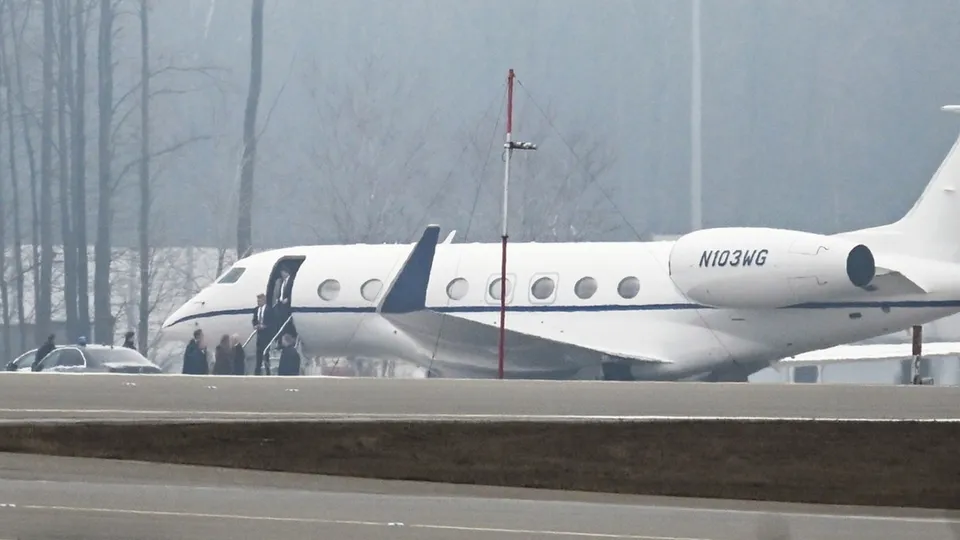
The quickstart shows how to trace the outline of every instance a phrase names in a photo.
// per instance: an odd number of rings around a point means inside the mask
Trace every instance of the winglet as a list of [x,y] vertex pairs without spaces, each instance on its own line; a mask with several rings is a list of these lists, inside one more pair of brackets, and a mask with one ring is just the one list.
[[439,237],[440,226],[436,225],[428,225],[424,231],[421,237],[414,246],[410,254],[381,301],[377,309],[377,313],[407,313],[425,309],[427,289]]
[[448,235],[443,241],[442,243],[445,244],[451,244],[453,240],[456,233],[456,230],[452,230]]

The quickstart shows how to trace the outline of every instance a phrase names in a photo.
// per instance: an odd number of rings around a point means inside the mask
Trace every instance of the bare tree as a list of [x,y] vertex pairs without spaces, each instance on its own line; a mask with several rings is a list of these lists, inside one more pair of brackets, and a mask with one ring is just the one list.
[[254,170],[257,143],[256,130],[256,122],[262,79],[263,29],[263,20],[264,0],[253,0],[251,12],[251,56],[249,85],[244,118],[243,141],[243,151],[241,161],[241,176],[237,228],[237,259],[242,258],[248,254],[252,246],[252,222]]
[[582,241],[601,238],[621,227],[621,219],[617,214],[619,210],[611,207],[612,199],[608,201],[611,191],[603,182],[609,170],[616,161],[616,157],[608,145],[584,131],[571,131],[561,140],[559,135],[551,136],[544,134],[539,140],[555,144],[558,148],[547,148],[539,155],[522,156],[515,171],[518,179],[515,185],[518,193],[517,224],[518,237],[530,241]]
[[[316,215],[310,215],[311,221],[297,224],[312,230],[317,238],[342,243],[363,243],[397,239],[396,230],[406,234],[424,217],[419,194],[411,194],[409,186],[429,178],[426,160],[431,154],[429,131],[436,110],[426,116],[419,111],[403,116],[412,109],[404,105],[416,101],[414,77],[389,75],[380,58],[370,56],[358,65],[354,73],[337,78],[327,86],[310,91],[318,131],[309,139],[306,149],[316,172],[311,181],[319,180],[324,186],[318,205],[324,208],[323,216],[330,220],[323,231],[316,228]],[[313,73],[323,78],[314,62]]]
[[[138,346],[144,355],[165,368],[183,352],[180,346],[165,339],[161,331],[162,318],[155,315],[169,313],[189,297],[188,290],[195,286],[203,286],[210,283],[211,277],[206,273],[194,284],[185,284],[184,278],[190,274],[191,248],[160,248],[155,245],[148,250],[149,272],[147,277],[149,296],[145,304],[140,304],[139,250],[113,249],[112,261],[111,288],[115,293],[112,306],[114,318],[124,320],[133,327],[139,319],[150,321],[145,331],[138,330],[146,340],[138,336],[139,341],[147,341],[143,347]],[[150,225],[151,241],[155,244],[162,244],[164,227],[162,216],[153,215]],[[147,316],[140,315],[145,311]]]
[[[139,299],[140,326],[138,330],[141,352],[153,359],[157,358],[157,350],[163,338],[160,321],[152,325],[143,324],[143,320],[150,321],[159,309],[166,310],[171,309],[186,299],[180,294],[182,282],[179,278],[179,266],[183,264],[180,259],[184,252],[179,248],[160,248],[152,247],[148,254],[148,267],[149,273],[146,277],[148,295]],[[150,229],[156,231],[155,226]]]
[[50,291],[51,301],[51,313],[56,314],[61,313],[65,307],[65,298],[64,289],[65,277],[63,254],[61,246],[54,246],[54,263],[51,270],[51,287]]
[[[0,249],[4,250],[0,258],[0,275],[2,275],[2,279],[0,279],[0,303],[2,303],[2,323],[3,345],[2,352],[5,358],[11,358],[11,319],[9,301],[9,290],[6,271],[7,267],[6,244],[5,240],[0,240]],[[6,218],[5,209],[0,208],[0,218]],[[0,232],[5,236],[5,228],[0,224]]]
[[[2,310],[2,334],[3,344],[2,353],[4,358],[11,358],[10,354],[11,322],[9,300],[9,293],[7,269],[7,255],[6,232],[7,213],[4,190],[2,185],[0,185],[0,310]],[[20,258],[20,253],[16,253],[16,257]],[[0,39],[5,38],[0,35]]]
[[72,91],[73,107],[71,116],[72,186],[73,229],[76,256],[77,310],[77,334],[90,337],[89,276],[89,267],[87,243],[86,152],[86,124],[85,119],[86,79],[86,41],[87,35],[86,0],[75,0],[74,15],[76,46],[76,82]]
[[[24,140],[28,161],[30,176],[31,228],[31,246],[32,254],[30,268],[32,274],[33,290],[33,299],[32,304],[34,309],[39,305],[40,283],[40,223],[37,200],[37,189],[38,181],[29,118],[33,115],[26,101],[26,90],[23,79],[22,31],[18,33],[15,24],[14,3],[11,2],[9,22],[11,34],[11,40],[17,87],[17,99],[21,115],[23,119],[21,132]],[[24,15],[24,26],[29,19],[29,5]]]
[[140,0],[141,69],[141,116],[140,175],[140,213],[138,225],[139,231],[139,248],[138,252],[140,277],[140,287],[138,337],[138,347],[141,352],[147,352],[148,330],[148,321],[150,313],[150,243],[149,232],[150,210],[149,169],[149,133],[150,129],[149,118],[150,86],[149,53],[149,25],[147,0]]
[[213,222],[215,237],[215,246],[217,253],[216,276],[220,275],[235,259],[228,255],[232,225],[237,222],[238,176],[235,172],[227,169],[220,169],[211,174],[200,188],[200,205]]
[[53,252],[52,209],[53,205],[52,190],[52,159],[53,141],[52,126],[53,90],[54,85],[53,72],[53,55],[56,38],[54,32],[54,9],[53,0],[43,0],[43,76],[41,126],[41,172],[40,195],[40,237],[41,247],[40,270],[40,289],[36,311],[36,339],[39,343],[50,330],[51,318],[51,308]]
[[[15,136],[13,99],[14,91],[6,51],[6,32],[0,39],[0,67],[3,79],[3,95],[5,103],[6,123],[8,131],[9,165],[12,190],[11,198],[13,214],[14,269],[16,284],[17,317],[19,338],[19,350],[26,350],[28,338],[25,317],[24,294],[24,286],[25,272],[23,262],[23,255],[21,220],[20,189],[16,157],[17,153]],[[0,6],[0,18],[3,14],[2,9],[7,6]],[[11,11],[9,16],[12,20],[12,6],[10,6]]]
[[[604,140],[584,130],[574,129],[561,131],[557,126],[557,116],[549,107],[542,109],[528,104],[516,114],[515,130],[519,139],[537,142],[538,152],[515,154],[511,171],[511,195],[510,203],[511,237],[521,241],[579,241],[601,237],[618,229],[622,222],[613,203],[614,190],[603,184],[607,174],[616,161],[616,154]],[[488,189],[471,189],[467,203],[473,208],[475,196],[483,199],[469,225],[472,237],[493,235],[500,211],[501,199],[500,185],[485,178],[476,178]],[[489,145],[489,130],[483,129],[466,134],[470,148],[467,161],[470,170],[485,170],[488,177],[493,171],[502,175],[502,145]],[[496,120],[491,118],[481,124],[494,125]],[[482,228],[478,223],[493,224]]]
[[[130,288],[126,309],[129,324],[137,326],[138,347],[145,355],[152,349],[150,317],[156,304],[155,256],[156,228],[153,223],[153,205],[151,184],[156,182],[162,171],[162,158],[171,156],[194,143],[211,138],[205,134],[190,133],[159,149],[151,150],[152,129],[151,114],[154,98],[165,95],[182,95],[195,91],[196,87],[189,89],[155,83],[155,78],[165,74],[195,73],[210,79],[217,68],[206,66],[184,66],[171,63],[152,69],[149,46],[150,4],[145,0],[138,1],[140,29],[140,61],[138,82],[122,92],[111,103],[108,145],[111,158],[122,155],[125,142],[138,139],[137,158],[123,162],[118,159],[111,173],[106,194],[101,188],[101,197],[112,198],[126,185],[125,178],[135,172],[140,176],[137,182],[140,202],[137,220],[138,238],[137,263],[128,269],[135,278],[139,274],[137,295]],[[131,128],[128,120],[136,117],[139,111],[139,126]],[[101,108],[109,104],[103,100]],[[140,133],[132,134],[133,129],[137,129]]]
[[[108,314],[109,321],[115,325],[123,319],[130,325],[135,320],[136,302],[135,284],[137,273],[136,254],[135,250],[124,248],[111,248],[111,255],[109,279],[110,301],[110,310]],[[113,343],[117,337],[113,334],[109,340],[104,341],[104,343]]]
[[67,336],[72,342],[78,337],[77,324],[77,283],[75,239],[72,230],[70,211],[70,147],[67,134],[67,103],[70,98],[72,82],[67,80],[72,74],[72,64],[71,55],[72,51],[70,19],[71,15],[67,0],[58,0],[59,28],[59,43],[60,47],[58,69],[57,99],[58,103],[58,149],[60,179],[59,186],[59,193],[61,216],[61,232],[63,251],[64,281],[64,305],[66,313],[66,324]]
[[111,329],[113,318],[111,312],[110,264],[111,252],[110,223],[111,219],[113,186],[111,173],[112,153],[111,136],[114,110],[112,44],[114,15],[111,0],[100,0],[100,12],[98,50],[98,97],[99,119],[98,159],[99,165],[97,237],[95,248],[94,303],[94,318],[95,338],[97,342],[107,343],[112,341]]

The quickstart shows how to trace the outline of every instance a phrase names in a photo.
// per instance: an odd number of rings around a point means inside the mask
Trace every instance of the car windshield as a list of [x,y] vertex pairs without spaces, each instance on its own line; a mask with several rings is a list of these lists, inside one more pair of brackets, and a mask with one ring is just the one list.
[[87,361],[88,367],[94,367],[102,365],[106,363],[113,363],[127,365],[152,365],[152,363],[136,351],[123,347],[117,347],[110,349],[98,349],[88,348],[83,351]]
[[15,359],[14,360],[18,367],[24,367],[31,364],[34,361],[37,349],[35,349],[22,354]]

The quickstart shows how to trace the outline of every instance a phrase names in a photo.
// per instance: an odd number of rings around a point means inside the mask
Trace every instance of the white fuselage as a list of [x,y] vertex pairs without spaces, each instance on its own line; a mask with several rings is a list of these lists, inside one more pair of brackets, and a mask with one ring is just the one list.
[[[623,355],[664,359],[662,363],[633,364],[631,369],[638,380],[679,380],[729,372],[753,373],[786,356],[874,337],[931,321],[960,311],[960,281],[954,286],[943,280],[935,293],[886,297],[876,300],[835,301],[775,309],[719,309],[693,303],[676,286],[668,270],[672,242],[521,243],[508,247],[507,330]],[[354,356],[407,360],[446,377],[491,377],[497,374],[498,342],[488,334],[466,335],[442,324],[398,327],[391,319],[376,312],[377,303],[410,253],[410,244],[306,246],[267,251],[242,259],[233,268],[246,268],[234,283],[210,285],[167,319],[164,334],[185,338],[198,326],[208,336],[250,332],[256,295],[264,291],[277,262],[283,258],[303,257],[293,285],[292,312],[306,355],[327,357]],[[500,301],[489,289],[500,276],[501,244],[439,244],[430,273],[426,309],[482,324],[494,330],[499,326]],[[575,378],[599,368],[597,360],[507,341],[504,370],[506,377]],[[551,294],[540,300],[532,294],[532,284],[544,276],[556,284]],[[620,296],[617,284],[629,277],[637,278],[640,288],[633,297]],[[585,299],[578,296],[577,283],[585,277],[596,281],[595,293]],[[336,297],[320,298],[321,285],[328,281],[325,291],[337,290],[328,280],[336,280],[339,286]],[[365,287],[376,295],[364,298],[360,291],[368,280],[379,280],[383,285]]]
[[[187,338],[198,325],[210,336],[251,330],[255,299],[277,275],[277,264],[285,259],[296,268],[291,300],[292,316],[307,354],[322,356],[362,356],[408,360],[446,377],[493,377],[498,371],[498,332],[505,334],[505,377],[571,378],[610,362],[628,366],[636,379],[677,380],[692,378],[739,380],[779,359],[894,332],[960,312],[960,136],[911,209],[895,223],[831,236],[788,230],[760,228],[719,228],[694,231],[673,242],[512,244],[508,250],[507,273],[512,289],[507,298],[505,331],[499,331],[500,244],[439,244],[439,227],[427,226],[415,250],[409,245],[308,246],[263,252],[244,259],[167,319],[165,332]],[[554,283],[554,288],[533,285],[543,278]],[[591,278],[594,287],[577,287],[584,278]]]

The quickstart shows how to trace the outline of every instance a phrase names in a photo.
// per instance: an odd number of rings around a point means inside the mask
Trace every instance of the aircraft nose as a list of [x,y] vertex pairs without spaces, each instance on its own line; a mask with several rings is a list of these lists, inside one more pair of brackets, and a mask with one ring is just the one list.
[[166,330],[174,326],[179,318],[178,316],[180,310],[178,309],[172,314],[166,318],[162,325],[162,330]]
[[193,312],[193,302],[192,300],[176,310],[163,322],[161,330],[164,335],[175,338],[192,333],[192,329],[188,319]]

